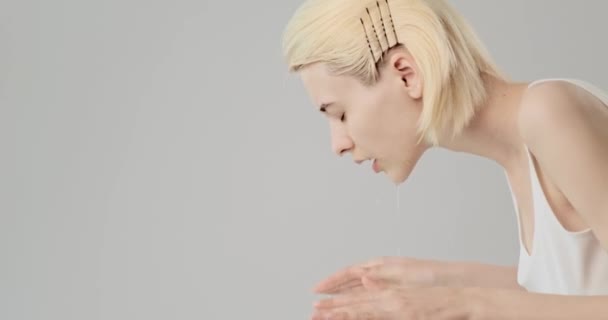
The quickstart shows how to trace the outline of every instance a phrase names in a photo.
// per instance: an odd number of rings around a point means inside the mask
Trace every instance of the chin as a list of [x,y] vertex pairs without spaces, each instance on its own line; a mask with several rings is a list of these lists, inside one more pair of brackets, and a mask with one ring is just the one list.
[[422,149],[415,153],[411,154],[409,158],[404,161],[402,161],[395,163],[391,166],[390,165],[384,168],[383,168],[385,173],[394,184],[398,185],[402,184],[408,180],[413,171],[417,165],[422,155],[426,149]]
[[412,170],[396,170],[394,169],[392,170],[389,169],[384,171],[384,172],[391,181],[393,184],[398,185],[402,184],[408,179],[410,175]]

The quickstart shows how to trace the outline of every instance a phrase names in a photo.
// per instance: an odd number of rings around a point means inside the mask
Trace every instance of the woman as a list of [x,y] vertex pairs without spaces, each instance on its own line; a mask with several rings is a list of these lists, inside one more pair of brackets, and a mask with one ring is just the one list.
[[334,295],[316,303],[313,319],[444,319],[608,319],[608,145],[608,95],[589,83],[571,79],[542,79],[527,83],[511,82],[499,71],[467,22],[443,0],[307,0],[290,20],[284,35],[284,53],[291,71],[297,72],[314,104],[328,119],[331,129],[332,146],[337,156],[349,153],[357,163],[370,160],[376,172],[384,172],[395,184],[405,181],[425,151],[437,147],[478,155],[495,161],[504,168],[517,211],[521,250],[518,266],[511,268],[472,263],[441,262],[401,258],[382,258],[345,268],[318,284],[316,292]]

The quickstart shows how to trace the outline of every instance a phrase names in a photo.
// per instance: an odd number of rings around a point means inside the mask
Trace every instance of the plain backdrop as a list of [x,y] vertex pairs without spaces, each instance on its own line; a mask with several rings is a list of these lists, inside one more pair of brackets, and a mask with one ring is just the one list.
[[[408,182],[397,189],[384,175],[374,175],[368,166],[356,166],[350,157],[338,158],[331,152],[328,125],[308,99],[297,77],[287,74],[280,52],[282,29],[300,1],[86,0],[0,0],[0,319],[13,320],[308,319],[317,296],[310,290],[315,283],[342,267],[383,255],[397,255],[446,260],[471,260],[499,264],[516,264],[518,248],[516,222],[503,171],[496,164],[480,158],[438,150],[427,153]],[[577,77],[608,89],[605,60],[608,50],[605,39],[607,2],[602,0],[570,1],[540,0],[453,1],[454,6],[471,22],[499,64],[514,80],[527,81],[545,77]]]

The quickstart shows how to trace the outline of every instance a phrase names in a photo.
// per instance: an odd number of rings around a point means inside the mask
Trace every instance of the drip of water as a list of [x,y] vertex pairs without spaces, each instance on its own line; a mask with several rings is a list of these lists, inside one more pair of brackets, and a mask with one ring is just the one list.
[[396,204],[397,210],[395,218],[395,225],[397,228],[397,242],[396,240],[397,246],[397,257],[401,256],[401,249],[400,240],[399,233],[400,235],[401,226],[399,222],[400,212],[400,185],[396,185]]

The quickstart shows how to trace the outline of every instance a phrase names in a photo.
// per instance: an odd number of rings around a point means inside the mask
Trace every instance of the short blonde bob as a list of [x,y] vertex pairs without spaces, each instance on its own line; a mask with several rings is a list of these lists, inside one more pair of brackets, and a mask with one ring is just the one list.
[[459,13],[444,0],[305,0],[290,19],[283,33],[283,54],[287,62],[290,72],[296,72],[308,64],[320,62],[325,63],[335,75],[353,76],[366,85],[373,85],[379,78],[378,70],[383,56],[391,47],[404,46],[415,60],[424,81],[422,113],[418,125],[419,133],[426,142],[436,145],[442,132],[451,132],[452,136],[458,135],[468,123],[487,95],[483,80],[484,73],[502,79],[507,79],[495,64],[472,28]]

